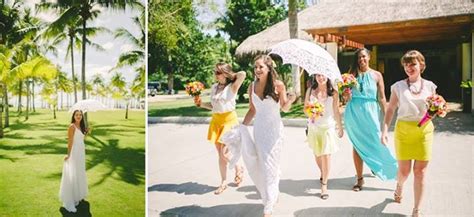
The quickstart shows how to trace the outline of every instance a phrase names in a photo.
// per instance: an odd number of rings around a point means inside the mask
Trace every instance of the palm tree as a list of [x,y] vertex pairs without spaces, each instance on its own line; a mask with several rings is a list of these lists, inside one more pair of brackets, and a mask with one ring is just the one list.
[[[97,6],[107,8],[122,10],[126,9],[128,7],[134,8],[143,6],[140,2],[136,0],[122,0],[118,1],[114,0],[84,0],[80,1],[62,0],[58,0],[55,2],[50,2],[49,8],[61,8],[66,11],[57,19],[64,19],[63,16],[71,17],[75,17],[79,16],[82,28],[82,42],[88,42],[86,31],[87,27],[87,22],[97,18],[101,11],[99,10]],[[86,78],[85,74],[86,56],[86,43],[82,43],[82,56],[81,73],[82,95],[82,99],[86,99]]]
[[[57,76],[57,71],[58,71],[55,65],[51,63],[48,59],[40,55],[37,55],[31,59],[20,64],[11,70],[13,74],[15,74],[17,78],[20,82],[21,87],[21,82],[25,80],[28,81],[34,78],[38,78],[43,80],[48,81]],[[28,120],[29,110],[29,97],[27,97],[26,115],[24,120]],[[29,86],[27,81],[27,96],[29,95]],[[21,94],[21,88],[20,91]]]
[[116,100],[116,107],[118,107],[118,100],[123,99],[126,94],[126,82],[124,78],[121,73],[117,72],[115,72],[115,73],[111,78],[110,84],[112,91],[112,98]]
[[[111,31],[106,28],[102,27],[88,27],[84,30],[78,26],[80,25],[81,21],[79,16],[70,14],[74,11],[70,10],[65,10],[62,8],[58,8],[61,14],[59,18],[50,24],[47,30],[43,33],[43,37],[47,40],[53,40],[52,46],[53,44],[55,46],[67,40],[68,44],[66,55],[66,60],[70,55],[71,61],[71,73],[73,78],[74,98],[74,102],[77,102],[77,81],[75,73],[74,60],[74,47],[78,48],[82,47],[82,43],[83,39],[81,39],[80,34],[85,32],[88,39],[101,33],[108,33]],[[49,10],[54,9],[54,4],[47,2],[43,2],[37,6],[39,11],[45,11]],[[105,50],[99,45],[88,40],[87,41],[87,45],[94,48],[99,51]]]
[[126,29],[124,28],[120,28],[115,31],[115,38],[121,38],[126,40],[133,45],[133,49],[132,50],[121,54],[117,64],[112,70],[128,65],[129,66],[139,65],[139,67],[144,66],[145,60],[145,40],[146,36],[145,29],[145,16],[144,7],[140,9],[141,11],[141,15],[136,17],[132,18],[134,23],[138,26],[140,30],[140,36],[135,36]]
[[67,75],[65,72],[59,71],[56,78],[57,86],[57,90],[60,91],[61,91],[61,110],[63,107],[63,93],[67,93],[72,92],[73,87],[72,83],[73,83],[72,81],[68,79]]
[[[290,37],[291,39],[296,38],[298,38],[298,28],[297,7],[298,1],[296,0],[288,0],[288,13],[289,27]],[[301,96],[301,92],[300,77],[297,66],[293,65],[292,67],[293,87],[297,97]]]

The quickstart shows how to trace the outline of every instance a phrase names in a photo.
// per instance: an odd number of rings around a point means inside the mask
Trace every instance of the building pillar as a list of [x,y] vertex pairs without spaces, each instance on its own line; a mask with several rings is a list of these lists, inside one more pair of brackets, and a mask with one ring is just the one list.
[[[471,74],[467,77],[471,79],[471,81],[474,80],[473,77],[474,73],[473,70],[472,63],[474,63],[474,44],[474,30],[472,27],[471,30],[471,41],[470,45],[471,49],[471,53],[470,57],[471,59],[470,66],[470,70]],[[471,90],[471,102],[474,102],[474,87],[472,87]],[[471,108],[471,112],[474,113],[474,103],[472,103]],[[464,66],[463,69],[464,71]]]
[[374,45],[373,44],[370,56],[369,65],[369,67],[376,70],[378,69],[377,65],[378,51],[378,46]]
[[336,62],[336,63],[338,62],[337,58],[338,52],[338,44],[335,42],[329,42],[327,43],[326,44],[326,50],[329,52]]

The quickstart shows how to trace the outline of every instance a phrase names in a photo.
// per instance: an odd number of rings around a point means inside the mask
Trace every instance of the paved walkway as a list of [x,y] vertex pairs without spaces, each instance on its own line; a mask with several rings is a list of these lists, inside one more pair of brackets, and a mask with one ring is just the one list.
[[[261,216],[263,207],[255,187],[246,172],[242,185],[229,187],[222,195],[216,196],[213,192],[220,179],[218,171],[217,156],[214,146],[206,142],[207,124],[189,124],[161,123],[159,124],[150,124],[148,129],[149,143],[147,151],[148,161],[148,216],[223,216],[228,217],[241,216],[256,217]],[[329,184],[330,198],[326,201],[319,199],[319,174],[310,149],[305,142],[304,127],[285,127],[285,144],[281,160],[282,171],[279,201],[274,208],[274,216],[404,216],[410,214],[413,203],[413,175],[407,180],[402,204],[394,203],[392,199],[395,181],[383,182],[368,175],[369,170],[365,167],[366,183],[364,191],[356,192],[350,190],[354,182],[354,171],[351,152],[352,148],[346,134],[341,140],[341,150],[332,156],[332,166]],[[474,148],[474,116],[455,112],[449,114],[446,118],[436,120],[435,125],[437,126],[433,149],[433,158],[429,166],[426,196],[423,207],[426,216],[474,216],[473,188],[474,184]],[[393,131],[390,135],[391,147],[393,152]],[[229,180],[233,179],[233,170],[228,173]]]

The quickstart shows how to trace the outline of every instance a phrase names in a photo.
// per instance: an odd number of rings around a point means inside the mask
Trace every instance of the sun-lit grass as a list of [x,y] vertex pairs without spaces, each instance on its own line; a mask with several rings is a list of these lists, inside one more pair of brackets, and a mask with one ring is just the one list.
[[[58,196],[63,160],[67,150],[67,128],[71,119],[71,115],[65,111],[58,112],[56,121],[50,110],[40,110],[30,115],[29,121],[24,121],[24,117],[19,117],[13,112],[10,127],[5,129],[5,136],[0,141],[0,216],[61,216],[60,209],[61,205]],[[88,118],[93,129],[91,135],[86,138],[86,158],[89,195],[85,200],[89,202],[91,216],[145,216],[145,186],[145,119],[143,111],[130,111],[128,120],[124,119],[125,111],[121,110],[112,111],[90,112]]]
[[[171,101],[161,102],[155,102],[149,103],[148,115],[151,117],[158,117],[181,116],[208,117],[211,116],[211,111],[201,108],[195,106],[192,99],[180,99]],[[282,112],[281,115],[286,118],[305,118],[303,111],[303,107],[302,103],[297,103],[292,106],[291,110],[287,113]],[[236,107],[236,111],[239,117],[244,117],[248,110],[249,105],[247,101],[246,103],[238,103]],[[209,96],[202,98],[202,102],[209,102]]]

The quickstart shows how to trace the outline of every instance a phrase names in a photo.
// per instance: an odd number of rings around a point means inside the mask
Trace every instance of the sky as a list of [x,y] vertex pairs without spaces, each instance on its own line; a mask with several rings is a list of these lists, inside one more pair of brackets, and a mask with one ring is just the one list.
[[[108,34],[106,33],[93,38],[90,40],[102,46],[106,51],[97,51],[90,47],[87,47],[86,52],[86,79],[89,80],[96,74],[101,74],[107,82],[111,77],[115,73],[107,72],[114,66],[115,66],[121,53],[131,50],[133,48],[131,44],[121,39],[114,39],[113,34]],[[98,8],[103,12],[93,21],[88,23],[88,26],[105,27],[112,31],[113,31],[121,27],[127,29],[136,36],[139,36],[140,32],[139,28],[133,23],[132,18],[135,16],[139,15],[139,12],[128,9],[125,11],[113,11],[103,8]],[[48,53],[47,57],[54,63],[59,65],[64,72],[71,76],[71,64],[70,59],[65,59],[67,47],[66,42],[58,46],[58,57]],[[118,70],[129,83],[134,79],[136,72],[130,67],[126,67]],[[75,60],[75,72],[80,80],[81,64],[81,53],[80,49],[75,49],[74,62]],[[45,21],[50,22],[54,21],[57,17],[57,15],[52,13],[42,13],[35,15],[39,18]],[[34,8],[35,4],[40,2],[40,0],[26,0],[24,6]]]

